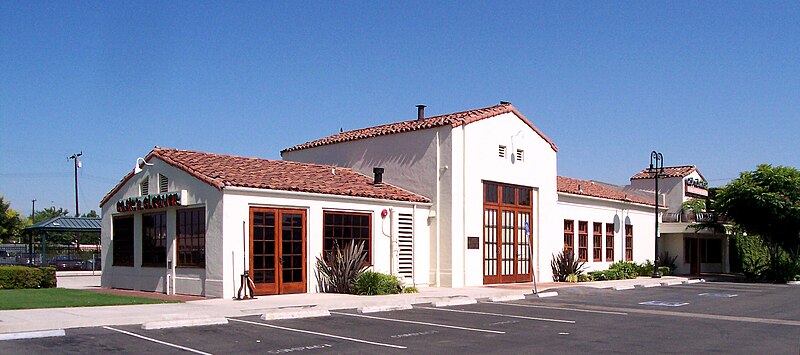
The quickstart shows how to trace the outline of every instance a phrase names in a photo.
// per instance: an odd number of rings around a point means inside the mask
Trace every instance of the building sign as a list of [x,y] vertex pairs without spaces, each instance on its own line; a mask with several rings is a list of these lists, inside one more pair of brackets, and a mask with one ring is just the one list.
[[686,189],[686,194],[696,195],[703,196],[708,196],[708,183],[702,180],[689,177],[691,178],[685,179]]
[[144,196],[132,197],[119,200],[116,204],[116,212],[125,212],[138,211],[171,207],[178,206],[187,204],[182,198],[186,195],[185,190],[180,191],[169,192]]

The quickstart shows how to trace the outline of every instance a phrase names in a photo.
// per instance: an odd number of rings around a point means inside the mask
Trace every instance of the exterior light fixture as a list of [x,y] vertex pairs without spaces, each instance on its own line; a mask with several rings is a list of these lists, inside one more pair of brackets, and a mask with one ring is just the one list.
[[655,205],[654,209],[655,221],[655,247],[654,268],[652,276],[654,278],[660,278],[661,275],[658,269],[658,252],[659,224],[658,217],[659,201],[658,194],[659,196],[658,177],[664,173],[663,160],[663,156],[660,152],[652,151],[650,158],[650,164],[648,169],[648,173],[653,174],[655,181],[654,180],[655,190],[654,194],[655,196]]

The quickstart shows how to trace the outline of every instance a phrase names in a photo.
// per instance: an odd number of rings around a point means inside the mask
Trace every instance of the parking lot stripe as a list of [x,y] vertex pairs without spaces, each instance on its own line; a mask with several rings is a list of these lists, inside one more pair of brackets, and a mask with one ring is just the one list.
[[121,333],[142,339],[164,345],[195,353],[198,354],[209,355],[213,354],[209,353],[179,345],[166,342],[157,339],[151,338],[134,333],[106,326],[103,326],[104,329],[115,331]]
[[289,331],[316,335],[320,336],[333,338],[356,342],[399,349],[406,349],[407,347],[398,345],[374,342],[365,340],[341,336],[330,334],[311,331],[300,329],[284,327],[279,326],[265,323],[255,322],[235,319],[229,318],[229,321],[233,321],[243,323],[254,325],[267,327]]
[[765,291],[761,290],[751,289],[746,288],[730,287],[723,287],[705,284],[701,285],[682,285],[678,287],[682,289],[684,288],[687,289],[701,289],[705,290],[712,289],[716,290],[733,291],[750,292],[761,293]]
[[574,324],[576,321],[569,320],[553,319],[534,317],[505,314],[485,312],[471,311],[440,308],[429,307],[415,306],[415,308],[443,311],[462,313],[483,315],[487,315],[505,317],[524,319],[531,320],[553,322]]
[[573,311],[577,312],[596,313],[602,314],[621,315],[628,315],[627,313],[621,312],[591,310],[575,308],[571,308],[548,306],[532,305],[528,304],[508,303],[499,303],[483,302],[486,303],[513,306],[520,307],[537,308],[558,310]]
[[598,306],[591,306],[594,308],[599,308],[616,311],[625,311],[630,313],[647,314],[669,316],[718,320],[755,323],[794,326],[800,326],[800,321],[780,319],[760,318],[741,316],[733,316],[712,314],[670,311],[655,310],[651,308],[647,309]]
[[471,328],[456,326],[441,324],[407,320],[395,319],[370,316],[354,314],[335,312],[330,312],[333,314],[349,316],[388,321],[398,322],[432,326],[455,329],[462,330],[481,332],[491,333],[498,334],[505,334],[504,331],[489,330],[483,329]]

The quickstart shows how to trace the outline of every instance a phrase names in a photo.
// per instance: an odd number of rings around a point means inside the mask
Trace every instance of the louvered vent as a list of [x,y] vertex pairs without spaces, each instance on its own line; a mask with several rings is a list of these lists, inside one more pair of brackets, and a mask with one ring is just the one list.
[[502,145],[499,145],[498,150],[498,156],[502,158],[504,158],[506,155],[506,146]]
[[413,279],[413,215],[408,213],[398,213],[398,247],[399,251],[398,256],[398,265],[399,263],[398,273],[409,281]]
[[146,178],[140,183],[140,194],[141,196],[145,196],[149,194],[149,180],[150,179]]
[[516,160],[519,161],[523,161],[524,159],[524,150],[520,149],[517,149],[516,152]]
[[159,174],[159,191],[160,193],[164,193],[168,192],[169,183],[169,179],[166,176]]

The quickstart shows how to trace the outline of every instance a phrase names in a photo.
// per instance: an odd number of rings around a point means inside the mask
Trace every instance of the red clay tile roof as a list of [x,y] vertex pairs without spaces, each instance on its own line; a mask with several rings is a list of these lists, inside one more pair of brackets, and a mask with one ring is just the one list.
[[[664,167],[664,173],[659,175],[660,179],[661,178],[684,177],[689,175],[693,172],[697,170],[696,165],[687,165],[683,166]],[[652,179],[654,174],[648,172],[648,168],[646,168],[641,171],[630,178],[630,180],[645,179]],[[706,179],[702,176],[701,174],[701,178]]]
[[543,133],[509,103],[502,103],[498,105],[425,118],[399,122],[348,131],[284,149],[281,153],[293,151],[373,137],[426,129],[448,125],[455,127],[468,124],[488,118],[511,112],[515,114],[549,144],[554,151],[558,151],[557,146]]
[[[428,198],[385,183],[380,186],[372,185],[372,178],[347,168],[287,161],[262,159],[155,147],[144,160],[156,157],[171,165],[184,171],[204,182],[219,189],[226,187],[243,187],[263,189],[364,197],[370,198],[427,203],[431,202]],[[111,191],[101,200],[101,206],[107,202],[133,175],[132,171]]]
[[648,205],[653,206],[656,204],[651,200],[647,200],[642,197],[616,190],[595,182],[588,180],[583,180],[561,176],[557,176],[557,191],[560,192],[578,195],[621,201]]

